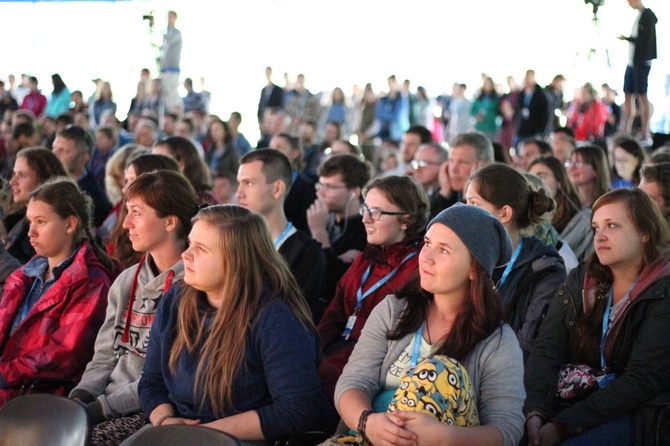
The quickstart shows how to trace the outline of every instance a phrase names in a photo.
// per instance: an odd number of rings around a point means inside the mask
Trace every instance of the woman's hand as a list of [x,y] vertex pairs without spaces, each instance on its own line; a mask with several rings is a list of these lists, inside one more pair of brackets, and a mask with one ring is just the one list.
[[449,426],[440,422],[434,417],[426,413],[403,411],[396,410],[395,414],[398,418],[405,422],[405,428],[409,431],[415,434],[418,443],[422,445],[443,444],[449,444],[448,432]]
[[538,416],[533,416],[527,419],[526,428],[529,440],[529,446],[538,446],[540,443],[540,430],[543,424],[542,419]]
[[541,427],[539,433],[539,446],[556,446],[560,444],[561,440],[558,431],[553,423],[547,423]]
[[395,415],[386,413],[370,414],[366,421],[365,428],[365,433],[370,442],[376,446],[417,446],[417,436],[405,428],[405,422]]
[[172,417],[165,419],[160,425],[160,426],[171,425],[181,424],[186,425],[196,425],[200,424],[200,420],[195,420],[177,417]]

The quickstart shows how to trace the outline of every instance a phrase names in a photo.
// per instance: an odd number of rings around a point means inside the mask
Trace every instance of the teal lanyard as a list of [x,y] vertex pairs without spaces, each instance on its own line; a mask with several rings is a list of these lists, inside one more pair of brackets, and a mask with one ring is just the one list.
[[362,289],[369,276],[372,266],[372,262],[368,267],[362,277],[360,286],[357,291],[357,302],[355,310],[357,312],[362,307],[362,303],[364,299],[374,292],[386,283],[394,276],[402,265],[408,260],[416,255],[418,253],[415,251],[410,253],[402,260],[400,264],[376,283],[372,286],[363,294]]
[[422,340],[422,336],[425,325],[425,321],[417,331],[415,335],[414,345],[413,347],[413,351],[410,364],[410,370],[412,370],[416,367],[420,351],[421,344]]
[[[609,319],[611,310],[611,305],[613,301],[613,293],[611,285],[608,292],[608,297],[605,310],[603,317],[602,324],[602,333],[600,349],[601,364],[602,370],[606,370],[606,362],[604,356],[605,339],[608,332],[610,323]],[[623,298],[626,299],[636,284],[637,282],[637,277]]]
[[514,252],[510,261],[507,265],[500,280],[499,280],[497,288],[500,289],[506,281],[508,276],[513,268],[514,264],[519,256],[522,248],[523,243],[523,239],[520,239],[519,243],[517,247]]
[[278,238],[274,240],[274,243],[275,249],[278,249],[288,236],[290,232],[293,228],[293,224],[289,221],[288,224],[284,231],[280,234]]

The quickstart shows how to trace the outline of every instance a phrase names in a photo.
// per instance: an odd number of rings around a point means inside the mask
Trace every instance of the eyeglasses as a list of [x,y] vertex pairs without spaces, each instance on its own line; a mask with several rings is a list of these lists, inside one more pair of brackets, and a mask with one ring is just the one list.
[[325,184],[317,182],[314,187],[318,191],[322,189],[326,191],[338,189],[348,188],[347,187],[346,185],[341,185]]
[[567,170],[568,169],[572,167],[580,168],[583,167],[589,163],[581,162],[576,162],[566,161],[564,164]]
[[439,165],[443,164],[439,162],[419,160],[412,160],[410,164],[413,169],[418,170],[418,169],[432,165]]
[[406,212],[390,212],[382,211],[376,208],[369,208],[364,204],[362,204],[359,210],[359,214],[364,218],[366,211],[371,220],[375,221],[379,221],[382,215],[406,215]]

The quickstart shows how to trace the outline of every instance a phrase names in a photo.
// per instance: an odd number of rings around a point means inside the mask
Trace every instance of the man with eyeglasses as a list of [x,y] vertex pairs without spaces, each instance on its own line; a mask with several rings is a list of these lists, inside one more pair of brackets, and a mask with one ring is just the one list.
[[327,275],[323,293],[325,306],[333,297],[337,283],[356,257],[367,246],[367,237],[360,212],[362,189],[371,178],[370,165],[353,154],[337,154],[326,160],[319,168],[319,182],[315,184],[317,198],[307,211],[307,220],[312,237],[322,244],[328,265]]
[[494,151],[491,141],[481,132],[474,131],[458,134],[452,141],[447,163],[441,166],[438,179],[440,188],[436,192],[430,195],[430,219],[434,218],[440,212],[458,202],[464,202],[463,195],[464,189],[467,185],[468,178],[477,170],[490,164],[494,161]]
[[448,160],[448,151],[438,143],[431,143],[427,144],[422,144],[419,148],[410,164],[411,168],[408,172],[411,177],[420,185],[421,185],[428,195],[430,196],[439,190],[439,177],[440,169],[444,163]]

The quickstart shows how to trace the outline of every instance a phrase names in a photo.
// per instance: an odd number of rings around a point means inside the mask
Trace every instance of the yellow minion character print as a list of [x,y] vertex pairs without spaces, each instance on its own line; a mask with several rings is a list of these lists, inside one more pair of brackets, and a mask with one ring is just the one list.
[[[419,363],[414,370],[408,371],[401,379],[401,383],[388,407],[387,412],[392,413],[398,410],[427,413],[443,423],[458,426],[475,426],[480,424],[476,400],[467,371],[459,362],[446,356],[435,356]],[[367,441],[361,441],[360,437],[354,434],[345,434],[332,437],[324,442],[319,446],[371,446]]]
[[474,426],[480,424],[478,414],[476,400],[467,371],[457,360],[444,356],[436,356],[425,360],[404,375],[401,380],[401,384],[397,390],[387,410],[392,413],[396,410],[402,410],[427,413],[432,415],[441,422],[459,426]]

